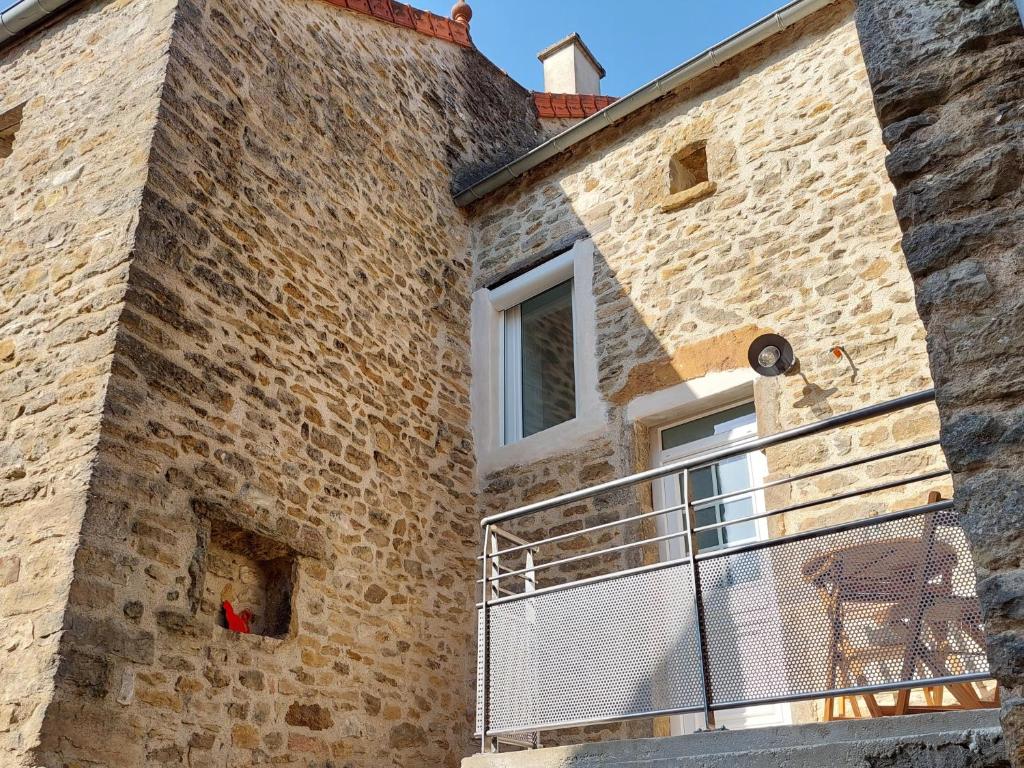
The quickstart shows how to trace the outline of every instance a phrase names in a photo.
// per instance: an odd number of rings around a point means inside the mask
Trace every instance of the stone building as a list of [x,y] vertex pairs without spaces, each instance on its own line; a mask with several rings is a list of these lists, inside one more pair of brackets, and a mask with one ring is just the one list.
[[[443,766],[480,750],[474,729],[480,518],[648,468],[679,453],[664,435],[725,411],[763,436],[936,385],[938,410],[926,406],[793,451],[778,446],[764,452],[766,480],[933,435],[941,421],[942,447],[878,472],[935,472],[936,479],[859,503],[775,520],[762,536],[775,537],[951,492],[974,551],[990,672],[1001,685],[1003,734],[1013,765],[1024,765],[1021,648],[1020,308],[1023,30],[1010,0],[797,1],[735,42],[685,64],[673,79],[618,100],[600,93],[601,64],[576,35],[542,53],[548,82],[575,93],[529,93],[491,63],[472,44],[469,7],[460,1],[448,19],[385,0],[270,0],[254,9],[235,0],[23,0],[0,18],[0,548],[0,764],[7,766],[168,765]],[[783,334],[799,356],[798,372],[766,379],[749,370],[746,350],[764,332]],[[639,493],[609,511],[589,501],[521,534],[551,535],[659,502]],[[553,735],[564,742],[675,733],[679,724],[650,719]],[[1004,743],[989,731],[938,750],[950,760],[999,765]],[[764,494],[771,509],[839,489],[854,473]],[[251,634],[231,631],[227,606],[251,612]],[[820,705],[800,704],[785,722],[819,719]],[[659,556],[647,549],[629,554],[631,566]]]

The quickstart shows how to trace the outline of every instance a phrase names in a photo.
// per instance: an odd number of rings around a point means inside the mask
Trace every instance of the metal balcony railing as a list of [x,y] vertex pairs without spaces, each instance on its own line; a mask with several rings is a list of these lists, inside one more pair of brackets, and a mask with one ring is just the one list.
[[[935,398],[930,390],[833,417],[732,448],[614,480],[485,518],[478,612],[478,733],[485,751],[495,748],[496,740],[537,747],[540,731],[693,712],[712,728],[716,712],[739,707],[936,686],[960,686],[989,677],[971,556],[952,502],[932,493],[923,505],[905,501],[925,498],[914,484],[940,484],[949,476],[935,439],[894,446],[715,496],[692,499],[692,473],[734,457],[768,450],[770,459],[791,443],[925,405]],[[698,524],[698,512],[730,498],[824,478],[839,479],[839,491],[770,508],[736,519]],[[827,509],[816,527],[740,544],[701,551],[699,534],[751,521],[781,521],[799,510],[804,517]],[[682,504],[650,510],[647,484],[678,475]]]

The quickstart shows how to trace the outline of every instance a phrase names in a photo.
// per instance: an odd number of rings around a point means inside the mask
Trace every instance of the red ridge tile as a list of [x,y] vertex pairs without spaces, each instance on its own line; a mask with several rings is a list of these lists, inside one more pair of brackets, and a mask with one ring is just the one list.
[[442,16],[414,8],[410,5],[392,0],[325,0],[330,4],[370,16],[394,25],[416,30],[422,34],[470,48],[474,46],[467,27]]
[[616,101],[616,97],[569,94],[558,94],[542,92],[534,92],[533,97],[538,116],[542,118],[586,118],[605,108]]
[[415,29],[415,23],[412,9],[409,5],[402,3],[393,3],[393,9],[394,21],[397,25]]
[[473,45],[468,29],[465,25],[455,22],[451,22],[450,27],[453,34],[453,38],[456,43],[466,47],[472,47]]
[[369,0],[370,11],[374,16],[389,21],[394,21],[394,15],[392,9],[392,4],[391,0]]
[[426,15],[426,13],[418,9],[411,8],[414,24],[414,28],[418,31],[424,34],[432,35],[432,28]]
[[432,26],[434,36],[442,39],[453,40],[449,26],[450,22],[446,19],[441,18],[437,16],[431,15],[429,16]]

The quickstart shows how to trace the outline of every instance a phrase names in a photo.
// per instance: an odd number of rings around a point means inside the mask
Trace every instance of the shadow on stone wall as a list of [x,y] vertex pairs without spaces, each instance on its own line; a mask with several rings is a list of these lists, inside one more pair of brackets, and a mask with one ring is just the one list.
[[[471,748],[473,649],[472,578],[476,539],[468,385],[468,228],[450,197],[455,165],[488,165],[539,140],[530,95],[474,52],[314,0],[285,0],[253,9],[232,0],[178,2],[170,57],[148,167],[81,541],[77,549],[56,699],[48,714],[39,764],[225,766],[284,761],[316,766],[453,765]],[[226,603],[255,612],[249,635],[226,630]]]
[[[913,303],[912,283],[899,250],[900,231],[891,206],[892,188],[884,169],[884,151],[852,19],[852,4],[837,4],[577,148],[568,156],[499,191],[469,210],[475,224],[476,289],[486,287],[561,253],[582,237],[595,244],[592,290],[597,299],[596,342],[600,390],[607,426],[603,435],[556,456],[502,469],[480,479],[480,511],[487,515],[648,468],[651,430],[630,416],[630,403],[718,372],[745,370],[749,341],[765,331],[779,332],[793,343],[801,362],[795,374],[752,384],[762,435],[930,387],[923,328]],[[923,409],[768,455],[769,473],[798,471],[935,435],[934,409]],[[625,498],[592,500],[509,526],[526,539],[573,530],[651,510],[650,489],[644,486]],[[670,159],[678,147],[705,141],[709,170],[718,190],[684,209],[665,212],[659,204],[669,190]],[[930,488],[917,485],[898,494],[877,496],[858,507],[823,507],[817,517],[799,517],[771,529],[772,536],[856,514],[871,515],[920,503]],[[552,559],[654,535],[654,525],[552,545]],[[561,575],[588,576],[619,567],[657,562],[661,554],[651,545],[561,571]],[[649,722],[546,735],[554,743],[654,733]],[[796,490],[778,489],[768,501],[774,507],[864,480],[849,473]],[[870,478],[943,465],[942,455],[937,452],[872,470]],[[741,653],[742,627],[721,627],[721,642]],[[845,351],[841,361],[829,354],[835,344]]]

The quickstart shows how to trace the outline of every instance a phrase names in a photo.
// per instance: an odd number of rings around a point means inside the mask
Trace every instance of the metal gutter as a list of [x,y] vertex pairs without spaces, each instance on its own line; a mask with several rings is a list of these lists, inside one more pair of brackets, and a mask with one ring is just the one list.
[[730,37],[688,60],[677,67],[531,150],[519,158],[455,194],[455,202],[460,206],[469,205],[602,130],[622,120],[636,111],[754,46],[764,41],[829,5],[836,0],[794,0],[788,4]]
[[21,0],[10,8],[0,13],[0,46],[4,45],[24,30],[34,25],[41,20],[57,11],[75,0]]

